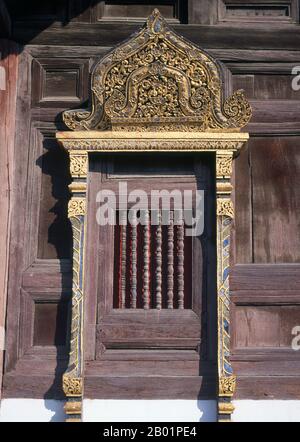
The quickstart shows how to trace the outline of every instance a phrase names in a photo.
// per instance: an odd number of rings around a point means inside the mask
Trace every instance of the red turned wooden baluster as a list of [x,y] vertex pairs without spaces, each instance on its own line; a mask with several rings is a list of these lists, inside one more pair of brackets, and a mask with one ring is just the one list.
[[182,213],[180,213],[179,225],[177,227],[177,246],[178,264],[177,268],[178,272],[178,308],[180,309],[184,309],[184,223],[182,215]]
[[127,226],[125,222],[126,222],[127,214],[125,211],[120,211],[120,215],[121,243],[121,266],[120,270],[121,274],[121,293],[120,308],[125,308],[126,298],[126,253],[127,231]]
[[136,211],[133,212],[131,231],[131,284],[131,290],[130,303],[130,307],[135,309],[136,308],[137,298],[137,224]]
[[170,211],[170,218],[168,228],[168,265],[167,288],[167,305],[168,309],[173,309],[174,286],[174,222],[173,213],[174,212]]
[[149,288],[150,282],[150,230],[149,215],[149,211],[145,209],[144,214],[144,240],[143,249],[144,261],[143,284],[143,305],[144,309],[149,309],[149,304],[150,292]]
[[162,232],[161,217],[161,213],[159,209],[158,214],[158,224],[156,230],[156,307],[157,309],[161,309],[162,305]]

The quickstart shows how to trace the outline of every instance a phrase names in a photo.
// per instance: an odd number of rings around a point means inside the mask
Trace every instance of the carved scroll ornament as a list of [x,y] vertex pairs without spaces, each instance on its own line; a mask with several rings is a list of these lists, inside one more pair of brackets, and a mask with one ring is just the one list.
[[242,91],[237,91],[224,101],[222,94],[221,75],[217,63],[206,53],[171,30],[156,8],[143,28],[97,63],[92,73],[91,82],[91,104],[89,110],[71,110],[63,113],[64,123],[72,130],[131,130],[138,131],[157,130],[204,131],[226,129],[238,129],[246,125],[251,116],[251,108]]

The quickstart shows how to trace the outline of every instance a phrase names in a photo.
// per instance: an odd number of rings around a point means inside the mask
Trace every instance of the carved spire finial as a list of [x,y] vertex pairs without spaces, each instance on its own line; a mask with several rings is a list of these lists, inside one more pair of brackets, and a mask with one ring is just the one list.
[[166,22],[160,12],[156,7],[148,18],[147,21],[147,26],[150,31],[155,34],[159,34],[165,31]]

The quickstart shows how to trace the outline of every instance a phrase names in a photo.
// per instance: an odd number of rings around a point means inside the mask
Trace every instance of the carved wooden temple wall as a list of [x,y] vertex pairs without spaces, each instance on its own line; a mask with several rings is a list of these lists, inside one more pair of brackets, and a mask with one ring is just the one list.
[[[0,356],[3,360],[1,396],[2,414],[7,404],[35,399],[54,401],[58,408],[65,403],[68,420],[84,418],[85,401],[117,399],[129,405],[133,399],[159,403],[163,414],[165,400],[181,399],[185,405],[193,403],[199,418],[198,401],[218,403],[217,420],[260,419],[262,399],[270,414],[285,402],[290,416],[300,395],[300,352],[291,348],[300,314],[300,238],[299,234],[300,106],[297,71],[300,61],[299,1],[159,0],[155,2],[79,0],[25,2],[0,0],[0,99],[2,106],[0,168],[2,191],[1,201]],[[146,204],[133,218],[145,218],[145,225],[123,225],[123,218],[128,216],[117,203],[115,226],[101,226],[96,222],[98,190],[111,189],[119,198],[124,180],[129,194],[139,188],[148,197],[152,190],[204,191],[204,230],[196,238],[186,235],[186,223],[175,224],[176,209],[159,206],[156,225],[149,223],[153,213]],[[167,212],[170,216],[170,225],[162,224]],[[193,214],[194,200],[187,209]],[[210,417],[216,420],[215,407]]]

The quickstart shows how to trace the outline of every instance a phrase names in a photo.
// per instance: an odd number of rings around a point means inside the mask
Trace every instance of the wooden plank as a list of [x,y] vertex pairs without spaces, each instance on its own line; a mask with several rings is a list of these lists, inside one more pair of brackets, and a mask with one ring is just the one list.
[[298,400],[300,393],[300,376],[265,376],[238,376],[237,381],[237,387],[235,395],[235,399],[281,399],[279,400],[291,399]]
[[[0,158],[0,180],[1,184],[0,197],[0,211],[1,215],[0,222],[0,332],[1,336],[0,345],[0,366],[3,366],[4,334],[7,299],[7,289],[9,253],[9,243],[11,219],[11,197],[13,178],[14,144],[15,122],[17,83],[18,61],[17,54],[20,48],[15,44],[3,39],[1,46],[0,75],[0,105],[2,117],[0,123],[0,137],[1,141]],[[0,399],[1,397],[2,369],[0,375]],[[1,2],[0,7],[4,6]],[[1,28],[1,19],[0,21],[0,30]]]
[[86,376],[84,381],[85,383],[85,397],[91,399],[95,398],[100,399],[169,399],[191,399],[198,400],[199,398],[206,399],[215,399],[215,383],[216,381],[214,377],[189,376],[171,377],[164,376],[132,377],[114,377],[106,376],[100,377]]
[[34,399],[47,399],[47,398],[59,400],[65,400],[65,396],[62,390],[61,382],[63,370],[57,371],[56,375],[49,375],[33,374],[31,371],[29,376],[23,373],[9,373],[4,376],[3,389],[3,398],[14,398],[18,397]]
[[296,305],[300,304],[300,290],[277,290],[240,290],[232,292],[230,298],[232,302],[236,305]]
[[244,265],[234,265],[230,272],[230,288],[232,291],[239,290],[250,290],[254,291],[267,290],[300,290],[300,264],[246,264]]
[[12,174],[14,178],[11,187],[12,196],[10,205],[12,214],[9,266],[8,289],[8,295],[7,322],[10,328],[7,330],[6,351],[6,359],[5,357],[6,370],[13,367],[16,361],[18,352],[18,337],[19,309],[21,281],[21,272],[23,269],[23,255],[25,250],[24,243],[25,217],[26,189],[27,177],[23,170],[27,170],[29,134],[30,128],[30,58],[25,50],[19,57],[18,76],[18,93],[16,115],[16,133],[14,147],[14,157],[19,159],[14,162]]
[[234,240],[232,246],[232,250],[234,250],[234,261],[238,264],[252,263],[252,217],[251,194],[251,169],[249,161],[249,150],[252,140],[250,140],[248,144],[248,148],[243,150],[240,154],[234,161],[234,195],[235,209],[237,216],[235,217],[234,228]]
[[[229,27],[225,25],[212,26],[206,25],[172,25],[173,29],[181,35],[204,48],[209,49],[218,49],[223,48],[230,49],[237,48],[238,41],[238,49],[256,49],[261,50],[263,40],[264,44],[264,50],[274,50],[278,49],[298,51],[300,46],[300,33],[297,25],[291,25],[257,26],[245,23],[242,27]],[[126,39],[140,27],[137,24],[124,22],[121,27],[119,22],[93,24],[81,23],[70,23],[62,26],[55,24],[45,29],[38,23],[31,23],[30,28],[27,24],[21,23],[14,27],[12,35],[12,39],[22,44],[60,45],[63,40],[65,46],[78,46],[82,45],[89,46],[114,46]]]

